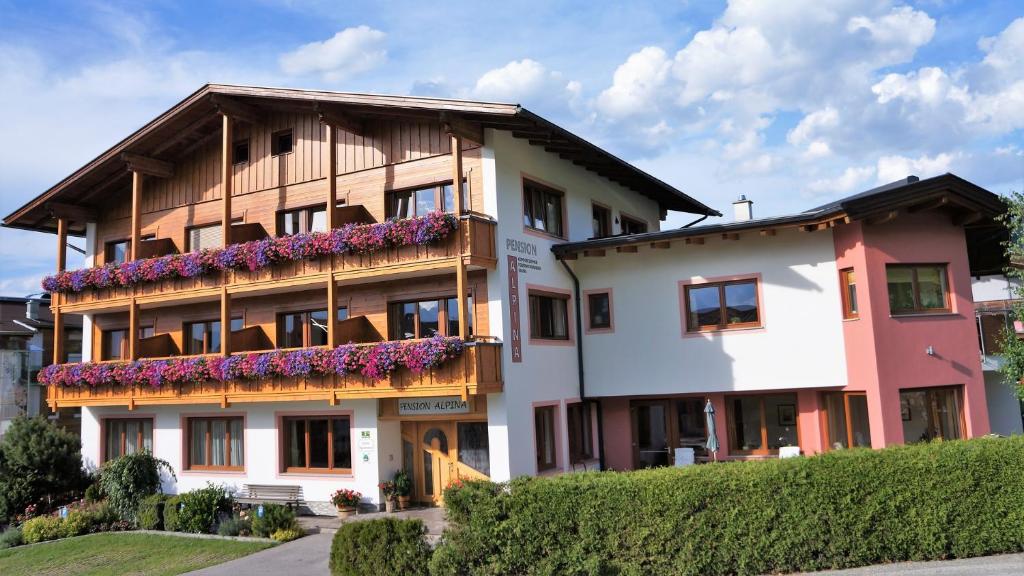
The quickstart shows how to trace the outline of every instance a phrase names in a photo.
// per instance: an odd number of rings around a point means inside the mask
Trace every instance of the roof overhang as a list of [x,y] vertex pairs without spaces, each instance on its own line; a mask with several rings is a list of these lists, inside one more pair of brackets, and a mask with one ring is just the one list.
[[434,121],[447,125],[447,129],[482,144],[484,128],[512,131],[514,135],[623,186],[654,199],[662,209],[709,215],[720,215],[717,211],[602,149],[515,104],[244,86],[207,84],[5,218],[2,225],[9,227],[52,232],[56,230],[55,217],[68,218],[70,235],[83,235],[87,223],[108,194],[128,187],[130,182],[129,167],[146,172],[165,174],[174,161],[220,131],[222,113],[243,121],[257,121],[270,110],[317,114],[326,122],[357,131],[364,120],[388,118],[405,118],[411,121]]

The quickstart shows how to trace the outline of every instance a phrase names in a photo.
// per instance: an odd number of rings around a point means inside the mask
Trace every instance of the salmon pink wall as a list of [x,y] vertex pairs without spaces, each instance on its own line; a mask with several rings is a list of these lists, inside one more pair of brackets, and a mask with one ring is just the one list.
[[605,398],[601,400],[602,420],[603,427],[600,438],[603,443],[605,452],[605,468],[613,470],[631,470],[633,466],[632,433],[630,406],[630,398]]

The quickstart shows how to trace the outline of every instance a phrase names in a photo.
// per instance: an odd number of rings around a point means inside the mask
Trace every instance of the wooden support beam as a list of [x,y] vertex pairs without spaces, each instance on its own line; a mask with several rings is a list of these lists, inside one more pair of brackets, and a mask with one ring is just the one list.
[[698,245],[702,245],[705,243],[705,239],[702,237],[694,237],[685,239],[685,244],[689,245],[691,244]]
[[92,199],[106,192],[113,187],[123,184],[126,179],[128,178],[129,174],[119,172],[108,178],[103,182],[87,191],[81,198],[80,201],[86,203],[90,202]]
[[95,222],[98,216],[97,211],[89,207],[56,202],[51,202],[46,204],[46,208],[53,217],[67,219],[69,223],[82,223]]
[[769,229],[764,229],[760,230],[760,235],[765,237],[772,236],[776,236],[777,231],[776,230],[772,228],[767,228]]
[[911,214],[924,211],[928,211],[944,207],[949,205],[949,197],[944,195],[919,204],[918,204],[907,209],[907,213]]
[[628,245],[626,246],[622,246],[616,247],[616,253],[638,253],[638,246],[634,245]]
[[57,217],[57,271],[62,272],[66,270],[67,237],[68,233],[68,219],[65,217]]
[[336,126],[330,124],[326,124],[327,170],[328,174],[327,179],[327,224],[328,230],[332,230],[337,227],[337,204],[338,200],[337,187],[338,158],[337,149],[337,130]]
[[327,306],[328,326],[327,343],[329,347],[333,348],[338,345],[337,339],[338,309],[337,283],[334,279],[332,274],[329,278],[327,284]]
[[875,225],[882,224],[890,222],[895,219],[898,215],[898,210],[891,210],[885,214],[877,217],[872,218],[867,220],[866,223],[870,225]]
[[136,260],[140,249],[141,239],[141,197],[144,179],[143,173],[136,171],[132,171],[131,219],[131,234],[129,250],[130,252],[130,260]]
[[365,123],[362,119],[358,118],[336,106],[321,103],[317,103],[315,107],[321,123],[338,129],[342,129],[350,133],[358,135],[364,135],[366,131]]
[[649,245],[653,249],[668,249],[672,246],[670,241],[658,241],[657,242],[653,242]]
[[585,258],[586,257],[603,257],[607,254],[604,249],[592,249],[590,250],[584,250],[583,254]]
[[220,318],[221,322],[220,341],[221,352],[224,357],[229,356],[231,351],[231,296],[227,291],[227,287],[223,286],[221,290],[220,303]]
[[231,115],[223,114],[222,119],[222,161],[221,165],[222,171],[221,177],[222,189],[222,234],[223,246],[227,248],[231,243],[232,205],[233,171],[232,155],[233,151],[233,123]]
[[969,211],[958,215],[953,218],[953,224],[956,226],[963,226],[975,223],[983,219],[985,217],[981,212]]
[[128,360],[137,360],[140,352],[139,345],[139,305],[133,296],[129,305],[128,349]]
[[[60,307],[62,295],[56,292],[53,296],[54,300],[53,317],[54,326],[53,339],[53,364],[59,364],[64,362],[64,316]],[[57,256],[57,271],[62,272],[66,270],[66,252],[68,221],[64,218],[58,218],[57,223],[57,243],[58,247]]]
[[[454,207],[454,213],[460,217],[464,212],[462,193],[463,165],[462,144],[463,136],[456,132],[450,132],[451,144],[452,168]],[[456,263],[456,276],[457,308],[460,338],[466,339],[469,335],[468,320],[468,314],[466,298],[467,272],[461,248]],[[464,245],[460,241],[460,246]]]
[[152,155],[159,155],[192,136],[201,129],[211,123],[212,119],[209,115],[204,113],[201,117],[190,123],[180,130],[176,131],[174,135],[162,141],[157,147],[152,150]]
[[578,254],[576,253],[568,253],[560,256],[559,255],[559,259],[564,260],[578,260]]
[[129,171],[148,175],[161,178],[171,178],[174,174],[174,165],[173,163],[137,154],[124,152],[122,155],[122,159],[127,165]]
[[448,112],[440,112],[440,121],[446,133],[450,135],[457,135],[464,139],[480,144],[483,143],[483,128],[478,124],[465,121]]
[[218,94],[215,94],[211,96],[211,101],[214,105],[219,113],[237,120],[244,121],[253,124],[262,123],[265,117],[264,111],[259,108],[230,97]]
[[737,233],[722,233],[722,235],[721,236],[723,240],[738,240],[739,238],[739,234]]

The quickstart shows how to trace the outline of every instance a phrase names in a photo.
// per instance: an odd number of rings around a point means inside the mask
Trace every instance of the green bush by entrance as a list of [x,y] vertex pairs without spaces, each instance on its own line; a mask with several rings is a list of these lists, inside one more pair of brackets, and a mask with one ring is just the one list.
[[374,520],[344,523],[333,538],[330,559],[330,568],[332,576],[426,576],[431,551],[424,539],[425,529],[422,521],[383,518]]
[[1024,436],[1008,439],[991,438],[896,447],[880,450],[845,450],[814,457],[616,473],[569,474],[552,478],[520,478],[506,484],[471,482],[445,493],[450,525],[430,562],[433,576],[566,574],[675,575],[753,574],[845,568],[887,562],[957,558],[1024,550]]

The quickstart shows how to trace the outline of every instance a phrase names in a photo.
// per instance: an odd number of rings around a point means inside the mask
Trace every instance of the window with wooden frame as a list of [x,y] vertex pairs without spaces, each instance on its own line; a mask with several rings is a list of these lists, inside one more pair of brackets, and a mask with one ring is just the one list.
[[855,272],[853,268],[840,269],[840,279],[842,296],[843,314],[843,319],[854,319],[859,317],[859,311],[857,297],[857,289]]
[[893,316],[917,314],[946,313],[951,311],[948,283],[947,264],[916,264],[912,265],[896,264],[887,264],[886,269],[889,296],[890,312]]
[[278,211],[277,216],[277,236],[291,235],[299,233],[322,232],[327,230],[327,219],[326,204],[312,206],[290,210]]
[[563,206],[564,202],[564,194],[560,191],[529,180],[523,180],[523,215],[524,225],[530,229],[561,238],[565,238]]
[[[408,218],[426,215],[431,212],[440,211],[455,213],[455,201],[453,189],[451,182],[420,187],[386,192],[386,217],[391,218]],[[462,202],[464,210],[469,210],[468,189],[465,179],[462,184]]]
[[860,392],[827,392],[822,394],[822,417],[825,423],[826,439],[826,449],[841,449],[855,447],[871,447],[871,437],[866,393]]
[[312,311],[290,312],[279,314],[277,320],[277,348],[296,348],[322,346],[327,345],[328,321],[328,310],[310,310]]
[[187,241],[186,252],[195,252],[206,249],[212,249],[221,248],[223,244],[223,229],[220,223],[189,227],[186,230]]
[[936,439],[953,440],[962,438],[966,429],[963,411],[962,386],[904,389],[900,391],[900,409],[905,443],[931,441]]
[[569,295],[530,291],[529,296],[530,320],[530,335],[531,339],[548,340],[569,340]]
[[271,152],[272,156],[276,156],[291,153],[293,149],[293,134],[291,129],[278,131],[273,133],[271,139]]
[[622,234],[633,234],[646,233],[648,230],[648,226],[646,222],[627,216],[620,214],[620,226]]
[[535,425],[535,443],[537,462],[537,471],[542,472],[557,468],[557,447],[556,436],[557,432],[556,421],[556,405],[534,407]]
[[101,333],[101,360],[105,361],[110,360],[122,360],[127,358],[128,352],[128,328],[104,330]]
[[243,417],[189,417],[186,421],[188,443],[186,458],[188,470],[224,470],[239,471],[244,470],[244,430]]
[[248,139],[238,141],[234,142],[232,152],[232,161],[234,165],[245,164],[249,162],[250,158],[250,143]]
[[592,292],[587,294],[587,307],[588,329],[593,330],[608,330],[612,328],[612,323],[611,296],[610,292],[605,291],[603,292]]
[[593,238],[602,238],[610,236],[612,233],[611,210],[604,206],[594,203],[592,205],[592,214]]
[[[214,354],[220,352],[220,346],[221,324],[219,320],[210,320],[185,323],[183,327],[184,355]],[[244,322],[242,318],[232,318],[230,328],[233,333],[244,328]]]
[[335,416],[300,416],[283,418],[281,431],[283,452],[282,470],[286,472],[351,473],[352,467],[351,444],[351,421],[349,416]]
[[109,461],[127,455],[136,454],[144,451],[153,452],[153,418],[110,418],[103,420],[104,447],[103,454],[103,462]]
[[124,239],[122,240],[110,241],[105,244],[104,255],[104,264],[118,264],[126,262],[130,258],[131,246],[131,239]]
[[[389,340],[428,338],[438,334],[449,336],[459,336],[457,297],[451,297],[389,303]],[[473,335],[473,296],[466,296],[467,334]]]
[[799,441],[798,430],[797,394],[769,394],[760,395],[728,396],[726,402],[729,425],[728,430],[731,453],[751,455],[762,455],[777,454],[780,447],[787,446],[797,446]]
[[732,281],[685,285],[685,305],[687,309],[687,332],[713,331],[758,327],[762,326],[760,317],[758,288],[758,279],[745,279]]
[[593,435],[591,415],[591,407],[589,403],[578,402],[566,405],[566,412],[570,460],[570,464],[578,464],[594,457],[593,444]]

